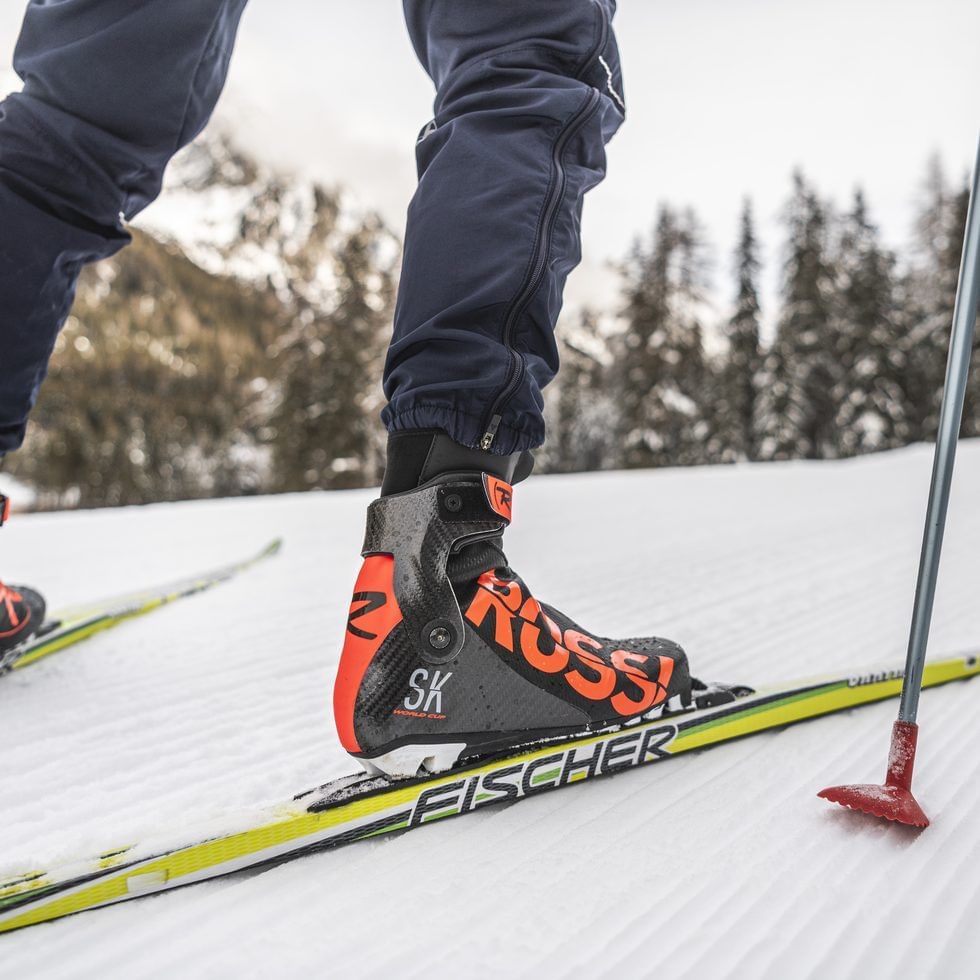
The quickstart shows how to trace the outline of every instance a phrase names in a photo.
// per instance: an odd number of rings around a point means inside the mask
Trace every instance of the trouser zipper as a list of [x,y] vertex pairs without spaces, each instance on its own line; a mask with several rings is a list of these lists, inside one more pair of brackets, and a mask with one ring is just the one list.
[[488,414],[480,444],[481,449],[490,450],[501,421],[504,408],[523,383],[527,369],[524,357],[514,349],[514,333],[518,321],[536,292],[545,271],[558,209],[566,188],[566,176],[562,157],[567,144],[595,111],[600,101],[600,93],[594,88],[586,101],[561,131],[554,145],[552,155],[552,178],[547,198],[536,231],[535,244],[525,281],[509,307],[504,321],[503,340],[511,360],[507,380],[493,402]]

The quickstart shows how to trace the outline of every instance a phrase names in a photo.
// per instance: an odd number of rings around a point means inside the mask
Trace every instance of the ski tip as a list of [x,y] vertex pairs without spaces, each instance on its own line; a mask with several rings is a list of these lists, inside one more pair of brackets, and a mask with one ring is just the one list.
[[284,541],[283,537],[278,537],[273,540],[264,548],[260,554],[260,557],[271,557],[279,553],[283,545]]

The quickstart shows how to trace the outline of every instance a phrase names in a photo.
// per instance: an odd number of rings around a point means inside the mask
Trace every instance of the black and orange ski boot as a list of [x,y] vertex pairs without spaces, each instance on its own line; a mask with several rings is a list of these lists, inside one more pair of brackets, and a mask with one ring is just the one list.
[[671,641],[655,638],[616,640],[595,636],[555,609],[538,601],[509,565],[502,549],[502,534],[511,521],[512,484],[530,474],[530,454],[502,457],[460,446],[440,432],[395,433],[389,438],[388,465],[381,497],[369,506],[362,570],[356,582],[334,694],[335,719],[342,745],[369,770],[393,778],[415,777],[420,771],[441,772],[465,760],[497,755],[520,746],[572,737],[692,705],[704,685],[692,683],[684,650]]
[[[20,586],[7,586],[0,582],[0,673],[17,650],[33,638],[42,625],[45,615],[45,602],[41,595],[32,589]],[[9,499],[0,494],[0,528],[9,517],[10,509]]]

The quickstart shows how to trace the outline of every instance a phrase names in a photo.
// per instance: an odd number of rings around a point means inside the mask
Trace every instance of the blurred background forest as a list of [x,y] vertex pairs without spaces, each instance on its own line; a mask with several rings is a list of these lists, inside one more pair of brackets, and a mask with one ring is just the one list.
[[[630,119],[609,146],[609,176],[586,201],[582,263],[570,278],[558,331],[563,372],[546,392],[548,432],[538,471],[568,471],[796,458],[840,458],[932,438],[936,423],[977,117],[979,5],[971,0],[796,0],[694,0],[681,4],[623,0],[615,13]],[[206,136],[173,161],[162,197],[137,218],[133,246],[85,273],[22,450],[3,460],[0,487],[18,486],[17,506],[88,506],[378,484],[383,454],[381,367],[390,328],[407,202],[416,182],[414,142],[432,106],[433,88],[407,38],[399,0],[286,0],[247,4],[225,92]],[[21,87],[11,63],[27,0],[0,0],[0,95]],[[963,434],[980,435],[979,377],[974,370]]]
[[[198,141],[176,160],[153,218],[137,224],[133,247],[86,271],[39,401],[24,449],[8,459],[5,472],[36,490],[40,506],[101,506],[201,497],[377,485],[383,459],[380,376],[397,282],[400,242],[379,216],[359,210],[341,191],[271,170],[219,134]],[[561,472],[780,459],[845,457],[931,439],[935,431],[968,196],[966,175],[949,178],[937,157],[924,164],[912,234],[900,255],[882,245],[872,203],[859,189],[848,202],[828,200],[803,172],[788,175],[780,243],[765,243],[782,270],[776,309],[760,309],[761,245],[748,199],[729,248],[716,255],[694,211],[662,204],[617,267],[621,297],[615,309],[577,309],[558,324],[563,371],[547,392],[548,440],[539,457],[539,471]],[[980,436],[980,378],[974,370],[964,434]],[[728,309],[708,299],[729,295]]]

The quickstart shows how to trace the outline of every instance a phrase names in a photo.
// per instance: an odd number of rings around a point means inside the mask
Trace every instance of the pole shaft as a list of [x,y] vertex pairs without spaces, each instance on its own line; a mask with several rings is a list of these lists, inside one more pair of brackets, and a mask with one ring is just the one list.
[[899,716],[900,721],[914,723],[916,718],[934,599],[955,457],[969,375],[980,282],[980,144],[974,168],[966,230],[956,298],[947,367],[913,612]]

